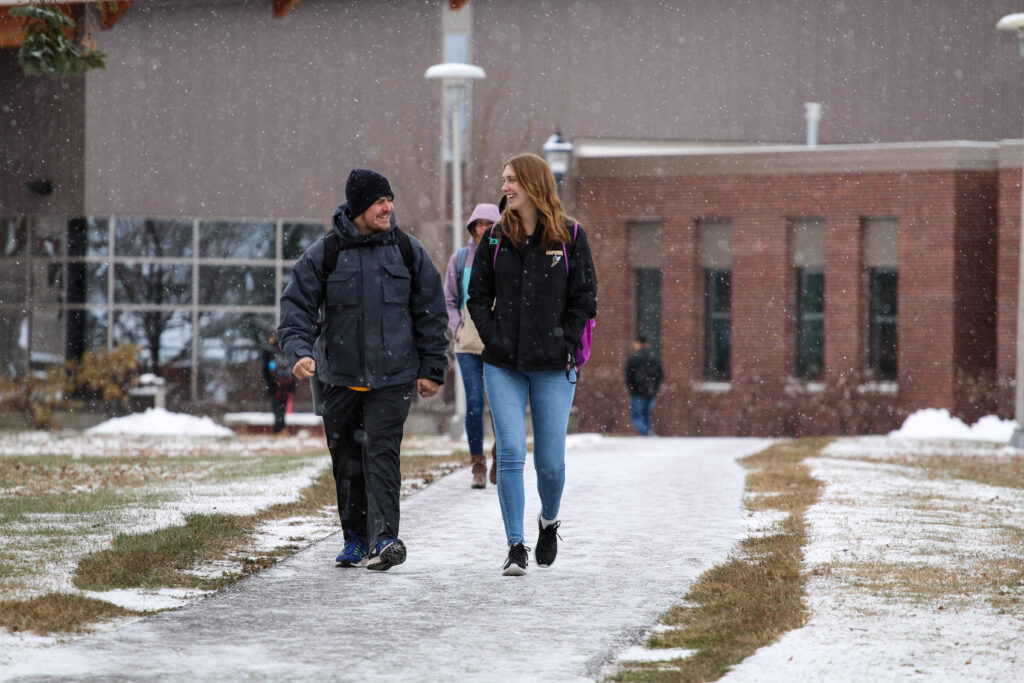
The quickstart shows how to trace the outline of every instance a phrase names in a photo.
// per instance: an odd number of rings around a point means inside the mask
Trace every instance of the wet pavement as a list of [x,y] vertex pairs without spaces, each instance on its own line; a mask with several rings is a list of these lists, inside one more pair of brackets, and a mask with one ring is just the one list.
[[[736,459],[763,449],[770,442],[758,439],[605,439],[575,436],[567,452],[567,479],[562,503],[559,554],[551,568],[538,568],[531,557],[526,577],[501,577],[506,548],[496,489],[470,490],[468,469],[445,478],[403,501],[401,535],[409,550],[408,562],[383,573],[336,567],[333,560],[343,543],[339,533],[252,577],[189,606],[130,623],[119,628],[35,652],[3,673],[3,680],[153,681],[286,680],[457,681],[535,680],[556,681],[593,680],[628,647],[635,645],[701,573],[722,560],[744,531],[741,504],[744,474]],[[526,472],[526,544],[533,546],[539,505],[531,463]]]

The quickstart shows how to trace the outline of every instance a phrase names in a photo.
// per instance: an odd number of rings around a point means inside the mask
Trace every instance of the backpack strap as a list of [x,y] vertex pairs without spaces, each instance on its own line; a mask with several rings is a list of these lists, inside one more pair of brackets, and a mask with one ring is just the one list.
[[465,294],[463,291],[463,273],[468,255],[469,247],[461,247],[456,254],[456,281],[459,309],[463,309],[463,302],[465,298]]
[[492,258],[492,268],[496,268],[496,262],[500,248],[501,236],[501,232],[499,232],[497,238],[494,237],[494,231],[496,227],[500,226],[500,223],[492,226],[489,233],[490,237],[489,241],[494,247]]

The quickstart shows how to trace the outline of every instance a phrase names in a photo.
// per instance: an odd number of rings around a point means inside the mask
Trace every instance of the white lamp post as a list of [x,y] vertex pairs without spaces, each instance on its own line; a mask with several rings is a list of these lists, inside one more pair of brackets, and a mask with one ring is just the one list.
[[561,195],[563,182],[568,170],[574,146],[563,138],[560,131],[556,130],[547,140],[542,147],[545,159],[550,167],[555,178],[557,191]]
[[[1024,388],[1024,196],[1022,196],[1021,233],[1018,258],[1019,262],[1018,283],[1017,318],[1015,391],[1015,417],[1016,427],[1008,445],[1017,448],[1024,448]],[[997,29],[1017,31],[1018,35],[1020,54],[1024,58],[1024,13],[1017,13],[1003,16],[997,24]],[[1022,168],[1022,186],[1024,186],[1024,168]]]
[[[486,78],[486,72],[478,66],[461,63],[444,63],[430,66],[423,76],[428,79],[441,79],[446,89],[450,113],[449,134],[452,150],[452,253],[456,251],[463,245],[462,196],[462,160],[460,115],[461,109],[466,100],[467,85],[470,80]],[[458,364],[454,366],[456,408],[451,427],[452,434],[462,429],[462,422],[466,413],[466,399]]]

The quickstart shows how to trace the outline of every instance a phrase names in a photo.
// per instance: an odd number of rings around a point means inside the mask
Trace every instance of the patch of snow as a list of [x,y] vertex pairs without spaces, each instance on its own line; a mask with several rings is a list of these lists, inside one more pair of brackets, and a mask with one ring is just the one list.
[[90,434],[138,434],[201,437],[223,437],[235,434],[232,430],[216,423],[210,418],[170,412],[162,408],[150,408],[142,413],[135,413],[127,416],[113,418],[86,430]]
[[930,408],[920,410],[908,416],[901,427],[897,430],[890,432],[889,437],[896,438],[973,440],[993,441],[1007,443],[1017,425],[1013,420],[1004,420],[992,415],[983,417],[970,427],[958,418],[952,416],[947,409],[936,409]]

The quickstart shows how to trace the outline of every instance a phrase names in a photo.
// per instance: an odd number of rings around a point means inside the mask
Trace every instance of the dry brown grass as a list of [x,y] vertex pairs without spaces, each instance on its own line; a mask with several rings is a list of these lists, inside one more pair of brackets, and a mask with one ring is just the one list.
[[23,601],[0,601],[0,624],[13,632],[21,632],[28,631],[40,634],[79,632],[88,630],[86,625],[110,619],[137,614],[104,601],[73,594],[52,594]]
[[[189,515],[184,526],[169,527],[143,534],[120,534],[112,540],[111,547],[82,557],[75,572],[74,585],[82,590],[103,591],[118,588],[142,588],[183,587],[207,589],[220,588],[276,563],[279,559],[299,550],[298,544],[252,553],[253,534],[263,522],[296,517],[335,517],[336,495],[328,460],[325,455],[326,469],[309,485],[301,490],[296,501],[274,505],[250,516],[212,515]],[[0,485],[19,491],[17,507],[8,506],[7,515],[25,521],[24,510],[48,509],[55,497],[50,486],[53,482],[89,482],[88,509],[102,509],[104,505],[123,505],[123,498],[115,492],[153,482],[153,475],[173,483],[188,471],[188,459],[136,464],[116,458],[72,462],[62,457],[37,457],[33,459],[0,458]],[[89,623],[133,613],[110,604],[83,596],[53,593],[26,600],[0,601],[0,625],[12,631],[31,631],[42,634],[86,630]],[[456,453],[449,457],[427,456],[402,456],[402,478],[425,482],[421,486],[469,463],[468,453]],[[234,560],[238,569],[212,578],[199,575],[198,568],[226,560]],[[0,575],[15,581],[17,572],[0,557]],[[193,464],[205,470],[209,463],[198,459]],[[276,466],[269,462],[265,466],[272,471]]]
[[753,510],[772,510],[788,513],[777,533],[749,538],[742,542],[735,557],[703,574],[678,606],[669,611],[662,621],[670,629],[651,636],[647,642],[650,648],[679,648],[695,651],[690,657],[669,662],[625,663],[612,681],[705,681],[718,679],[732,666],[789,630],[801,627],[807,617],[803,604],[802,549],[805,542],[804,512],[820,497],[822,484],[811,477],[804,460],[817,455],[828,441],[820,439],[805,439],[778,444],[741,462],[749,471],[746,478],[747,506]]

